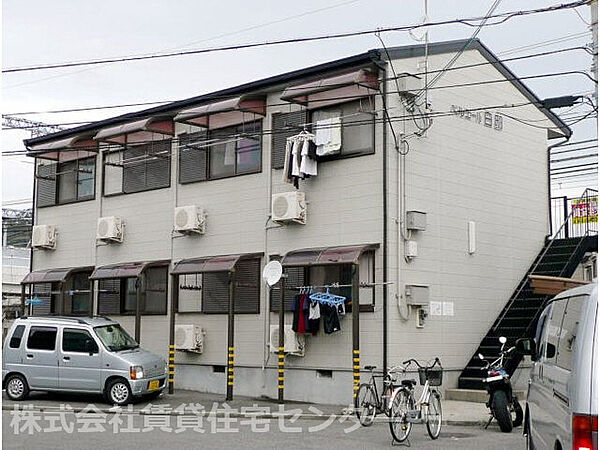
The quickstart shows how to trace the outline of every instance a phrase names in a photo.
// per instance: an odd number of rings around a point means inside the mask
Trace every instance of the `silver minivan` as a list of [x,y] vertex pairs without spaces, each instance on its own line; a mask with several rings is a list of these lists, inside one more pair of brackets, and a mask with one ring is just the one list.
[[2,386],[11,400],[24,400],[31,391],[63,391],[87,393],[102,393],[109,403],[121,405],[126,404],[135,396],[149,395],[158,396],[165,387],[167,374],[167,363],[160,357],[142,349],[118,323],[105,317],[82,318],[76,317],[47,316],[43,317],[23,317],[15,320],[4,342],[2,368]]
[[535,339],[521,339],[517,341],[517,349],[532,356],[533,363],[528,388],[524,430],[530,449],[597,449],[598,389],[598,309],[597,283],[562,292],[550,301],[538,319]]

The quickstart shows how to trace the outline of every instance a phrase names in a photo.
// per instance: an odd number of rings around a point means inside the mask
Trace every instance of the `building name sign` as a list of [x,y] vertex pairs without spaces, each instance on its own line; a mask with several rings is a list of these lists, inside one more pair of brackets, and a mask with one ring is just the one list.
[[503,131],[503,119],[502,115],[488,111],[475,111],[455,105],[452,105],[450,111],[455,116],[465,120],[491,128],[497,131]]

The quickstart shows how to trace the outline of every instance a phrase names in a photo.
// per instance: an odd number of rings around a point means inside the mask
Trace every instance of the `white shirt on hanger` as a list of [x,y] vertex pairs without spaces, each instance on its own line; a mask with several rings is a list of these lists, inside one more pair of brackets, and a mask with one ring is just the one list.
[[306,139],[303,143],[301,153],[302,158],[300,168],[300,172],[312,176],[317,176],[317,161],[311,158],[309,155],[310,140]]

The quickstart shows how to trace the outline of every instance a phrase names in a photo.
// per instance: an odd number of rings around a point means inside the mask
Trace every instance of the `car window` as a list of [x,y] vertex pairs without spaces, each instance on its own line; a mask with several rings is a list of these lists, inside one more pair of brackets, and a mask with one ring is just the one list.
[[86,341],[91,341],[92,345],[91,352],[98,352],[98,347],[91,335],[87,331],[83,330],[71,329],[63,329],[62,347],[62,351],[73,352],[89,353],[91,349],[86,349]]
[[543,355],[547,361],[555,361],[556,357],[556,353],[560,336],[562,324],[568,299],[566,297],[553,302],[553,307],[548,325],[547,340],[544,353]]
[[54,350],[56,342],[57,328],[53,327],[33,326],[30,329],[27,344],[27,349],[48,350]]
[[572,370],[572,360],[573,352],[582,310],[588,298],[587,294],[569,298],[563,318],[561,330],[558,341],[556,362],[558,366],[569,371]]
[[12,348],[19,348],[21,344],[23,334],[25,329],[25,325],[18,325],[15,329],[11,338],[9,342],[9,347]]

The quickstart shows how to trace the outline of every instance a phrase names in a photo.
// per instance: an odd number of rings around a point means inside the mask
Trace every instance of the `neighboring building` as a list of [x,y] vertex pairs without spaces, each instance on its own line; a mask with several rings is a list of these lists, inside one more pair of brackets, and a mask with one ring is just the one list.
[[32,218],[32,209],[23,210],[3,209],[2,240],[2,300],[3,314],[2,319],[3,337],[12,320],[20,309],[21,282],[30,270],[30,257],[31,251],[30,247]]
[[[341,320],[341,332],[305,336],[304,356],[286,357],[285,398],[326,403],[348,403],[353,391],[353,366],[396,364],[410,357],[426,360],[439,355],[446,369],[445,386],[452,387],[542,249],[549,231],[548,139],[570,137],[571,131],[557,116],[542,107],[539,99],[478,40],[429,44],[428,68],[434,74],[467,45],[456,65],[470,67],[449,71],[427,94],[433,124],[429,129],[422,96],[415,97],[423,87],[424,46],[400,47],[366,53],[26,141],[31,156],[37,157],[35,224],[57,227],[55,249],[33,251],[33,272],[26,279],[47,302],[33,306],[34,313],[101,314],[116,318],[149,349],[167,357],[172,293],[169,273],[180,273],[176,325],[194,325],[203,328],[203,353],[177,351],[175,386],[203,391],[225,392],[227,365],[233,358],[227,347],[229,278],[224,269],[235,268],[235,394],[277,397],[278,356],[270,352],[270,328],[278,323],[279,288],[270,293],[259,276],[268,259],[282,259],[287,272],[285,299],[288,308],[299,286],[338,283],[355,287],[331,290],[348,298],[358,295],[360,306],[360,353],[353,352],[353,317],[349,311]],[[332,154],[318,161],[318,175],[299,182],[299,191],[282,179],[287,139],[320,120],[330,120]],[[303,192],[306,200],[305,223],[279,225],[270,220],[292,212],[296,201],[271,198],[284,192]],[[175,219],[175,208],[195,205],[206,212],[205,233],[178,233],[175,229],[198,217],[190,208]],[[376,284],[358,288],[351,263],[357,261],[359,282]],[[409,139],[395,148],[394,136]],[[286,325],[292,323],[292,313],[285,314]],[[142,316],[136,321],[136,303]]]

